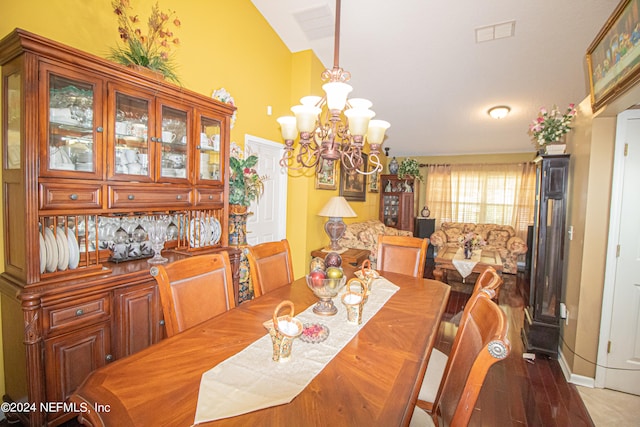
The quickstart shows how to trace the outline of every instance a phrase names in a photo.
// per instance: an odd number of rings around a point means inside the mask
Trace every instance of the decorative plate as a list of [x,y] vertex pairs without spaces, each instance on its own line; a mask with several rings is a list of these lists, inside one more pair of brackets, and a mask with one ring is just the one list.
[[300,336],[300,340],[304,342],[313,343],[318,343],[322,342],[327,339],[329,335],[329,331],[328,327],[322,324],[316,323],[305,323],[303,326],[303,331]]

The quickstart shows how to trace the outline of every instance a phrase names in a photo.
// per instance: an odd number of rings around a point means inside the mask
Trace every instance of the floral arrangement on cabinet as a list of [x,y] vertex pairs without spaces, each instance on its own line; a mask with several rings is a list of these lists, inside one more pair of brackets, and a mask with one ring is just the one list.
[[230,157],[229,197],[229,204],[247,207],[253,202],[257,200],[264,192],[264,181],[268,178],[265,176],[260,176],[254,167],[258,161],[257,155],[251,155],[244,159],[234,156]]
[[140,17],[129,12],[132,8],[129,0],[112,0],[111,4],[115,13],[118,17],[118,31],[124,46],[112,48],[109,59],[126,66],[140,66],[158,72],[167,79],[179,84],[179,79],[175,71],[175,66],[170,57],[171,45],[179,45],[180,41],[174,34],[172,28],[179,28],[181,24],[174,11],[169,10],[165,11],[160,10],[158,3],[152,6],[151,13],[147,21],[147,28],[146,33],[138,26],[141,22]]
[[577,114],[575,104],[571,103],[562,113],[555,104],[550,111],[542,106],[536,119],[530,124],[528,132],[531,136],[534,144],[538,149],[546,144],[553,143],[560,140],[563,136],[571,130],[570,124]]

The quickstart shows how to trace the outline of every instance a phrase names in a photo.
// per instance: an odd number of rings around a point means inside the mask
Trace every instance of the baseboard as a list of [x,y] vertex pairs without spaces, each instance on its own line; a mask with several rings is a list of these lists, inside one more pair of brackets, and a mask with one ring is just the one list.
[[567,382],[573,384],[590,388],[595,388],[595,379],[585,376],[574,374],[570,371],[568,364],[560,348],[559,347],[558,354],[558,362]]

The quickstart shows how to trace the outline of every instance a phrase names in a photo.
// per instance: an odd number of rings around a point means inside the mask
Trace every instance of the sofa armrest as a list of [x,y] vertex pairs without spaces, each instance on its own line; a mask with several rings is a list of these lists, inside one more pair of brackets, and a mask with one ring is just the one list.
[[444,247],[447,242],[447,237],[443,230],[438,230],[431,234],[431,235],[429,239],[431,244],[432,245],[437,248]]
[[526,244],[522,238],[515,236],[510,238],[507,242],[506,249],[514,255],[519,255],[527,253],[528,248]]

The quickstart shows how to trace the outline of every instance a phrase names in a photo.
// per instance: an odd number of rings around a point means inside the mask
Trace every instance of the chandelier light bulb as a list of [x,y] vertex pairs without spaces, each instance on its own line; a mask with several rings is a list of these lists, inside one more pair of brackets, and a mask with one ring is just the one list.
[[296,118],[293,116],[283,116],[277,119],[277,120],[281,127],[281,131],[283,139],[288,140],[294,140],[297,135]]
[[390,123],[386,121],[382,120],[370,120],[367,135],[367,139],[370,144],[382,144],[383,142],[386,130],[390,127]]
[[364,136],[367,132],[370,120],[372,118],[376,115],[372,110],[366,109],[356,108],[352,108],[344,111],[344,115],[348,118],[349,122],[349,128],[352,135],[360,136]]
[[345,83],[339,82],[329,82],[322,86],[326,93],[327,105],[328,110],[335,110],[342,111],[345,107],[348,94],[352,91],[353,87]]
[[320,108],[312,106],[304,105],[297,105],[291,108],[292,112],[295,114],[297,126],[299,132],[312,132],[316,125],[317,118],[321,111]]

